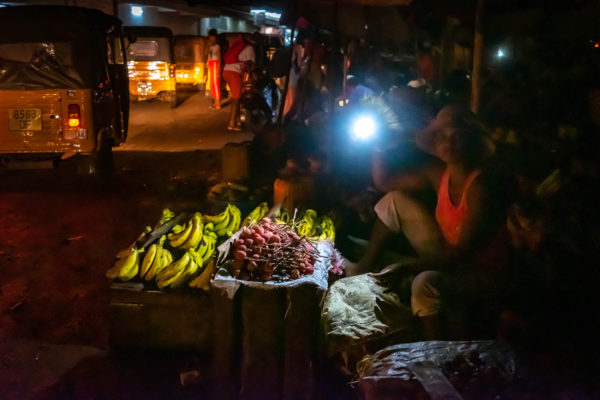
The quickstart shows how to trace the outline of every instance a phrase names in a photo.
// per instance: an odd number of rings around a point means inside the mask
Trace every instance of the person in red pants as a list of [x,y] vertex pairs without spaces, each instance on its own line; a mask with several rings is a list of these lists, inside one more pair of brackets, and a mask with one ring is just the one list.
[[227,129],[231,131],[241,132],[240,111],[240,100],[243,78],[244,73],[248,73],[252,70],[255,59],[255,53],[253,47],[245,41],[243,37],[241,35],[232,41],[228,50],[224,56],[225,66],[223,72],[223,77],[229,86],[230,90],[230,96],[232,99],[232,104],[230,120]]
[[213,100],[213,105],[209,106],[211,110],[219,110],[221,107],[220,103],[221,91],[220,87],[221,73],[221,51],[220,46],[217,42],[217,30],[212,28],[209,32],[208,68],[209,70],[209,86]]

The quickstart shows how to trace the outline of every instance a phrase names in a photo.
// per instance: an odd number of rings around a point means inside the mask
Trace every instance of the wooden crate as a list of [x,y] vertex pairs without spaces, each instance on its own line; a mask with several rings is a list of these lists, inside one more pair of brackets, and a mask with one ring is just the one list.
[[212,346],[213,335],[212,330],[213,324],[212,303],[208,294],[199,291],[195,292],[145,290],[142,283],[113,283],[109,289],[110,346],[121,348],[147,348],[163,350],[180,350],[209,351]]

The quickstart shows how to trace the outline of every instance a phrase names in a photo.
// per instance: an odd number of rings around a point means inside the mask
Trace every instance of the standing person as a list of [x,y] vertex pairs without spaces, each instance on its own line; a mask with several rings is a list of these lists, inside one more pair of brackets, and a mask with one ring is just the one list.
[[217,41],[217,30],[212,28],[209,32],[208,66],[209,72],[209,86],[213,99],[213,105],[209,106],[211,110],[219,110],[221,107],[220,103],[221,93],[220,83],[221,77],[221,48]]
[[230,96],[232,99],[232,106],[230,120],[227,129],[232,131],[241,132],[240,111],[240,101],[243,77],[244,72],[250,72],[255,61],[255,53],[253,47],[247,43],[242,36],[238,36],[231,44],[228,51],[224,55],[225,66],[223,72],[223,77],[229,86],[230,90]]

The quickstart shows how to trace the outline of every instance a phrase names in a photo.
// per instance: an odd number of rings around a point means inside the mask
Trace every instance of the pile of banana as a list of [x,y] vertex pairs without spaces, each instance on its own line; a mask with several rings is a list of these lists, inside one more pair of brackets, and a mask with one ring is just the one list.
[[[292,226],[298,235],[308,237],[317,240],[324,240],[335,241],[335,226],[330,217],[325,215],[319,218],[317,212],[311,209],[305,211],[302,219],[295,221],[290,219],[289,213],[282,207],[274,219],[277,224]],[[267,203],[262,203],[252,211],[243,221],[242,227],[258,222],[268,213],[269,207]]]
[[[184,225],[175,225],[168,234],[162,236],[146,250],[137,247],[137,243],[143,241],[152,230],[149,226],[133,245],[118,254],[116,264],[105,273],[108,278],[128,281],[137,277],[141,280],[148,282],[154,281],[158,288],[179,288],[187,285],[191,287],[206,290],[215,270],[213,255],[218,244],[229,237],[243,226],[247,226],[262,220],[269,211],[268,203],[261,203],[241,222],[241,211],[231,204],[220,214],[213,216],[203,215],[197,211]],[[305,210],[302,220],[290,220],[289,214],[284,210],[280,211],[274,220],[279,224],[291,225],[299,235],[319,240],[335,241],[335,227],[333,221],[327,216],[319,217],[313,209]],[[165,208],[155,229],[159,228],[174,218],[176,214]]]
[[[220,237],[227,238],[239,229],[241,220],[241,212],[237,207],[229,205],[224,212],[216,216],[204,216],[197,211],[184,225],[175,225],[167,235],[163,235],[157,242],[150,245],[142,259],[143,248],[137,248],[135,244],[126,250],[119,253],[115,264],[106,274],[107,278],[128,281],[137,277],[141,280],[149,282],[154,281],[159,289],[169,288],[179,288],[187,285],[191,287],[206,290],[214,272],[214,263],[211,259],[216,249]],[[170,210],[165,209],[156,228],[160,227],[176,216]],[[145,237],[152,229],[148,227],[136,243]]]
[[319,218],[315,210],[309,209],[305,211],[302,219],[293,225],[300,236],[304,236],[319,240],[324,240],[335,241],[335,226],[331,218],[325,215]]

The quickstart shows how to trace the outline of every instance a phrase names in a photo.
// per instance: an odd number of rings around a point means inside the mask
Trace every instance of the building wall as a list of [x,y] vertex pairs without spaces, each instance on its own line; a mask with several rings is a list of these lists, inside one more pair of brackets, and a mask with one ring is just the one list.
[[[182,15],[181,13],[153,6],[142,5],[143,0],[138,3],[132,2],[130,3],[120,2],[118,10],[119,17],[125,25],[141,26],[143,25],[168,27],[172,30],[174,35],[207,35],[209,29],[215,28],[222,32],[253,32],[258,28],[250,22],[227,16],[223,16],[212,18],[208,18],[197,15]],[[44,4],[65,5],[77,6],[98,9],[108,14],[113,14],[113,0],[107,0],[10,0],[11,4],[23,4],[40,5]],[[131,6],[141,6],[143,10],[142,16],[134,16],[131,12]]]
[[163,26],[171,29],[174,35],[198,35],[200,28],[200,17],[196,16],[181,15],[177,12],[163,11],[157,7],[147,6],[142,6],[143,12],[142,16],[134,16],[131,12],[132,5],[140,6],[136,4],[125,3],[119,5],[119,17],[126,26]]
[[200,34],[205,36],[208,35],[208,31],[213,28],[220,32],[253,32],[258,29],[255,25],[247,21],[234,18],[227,16],[223,16],[216,18],[201,18]]

